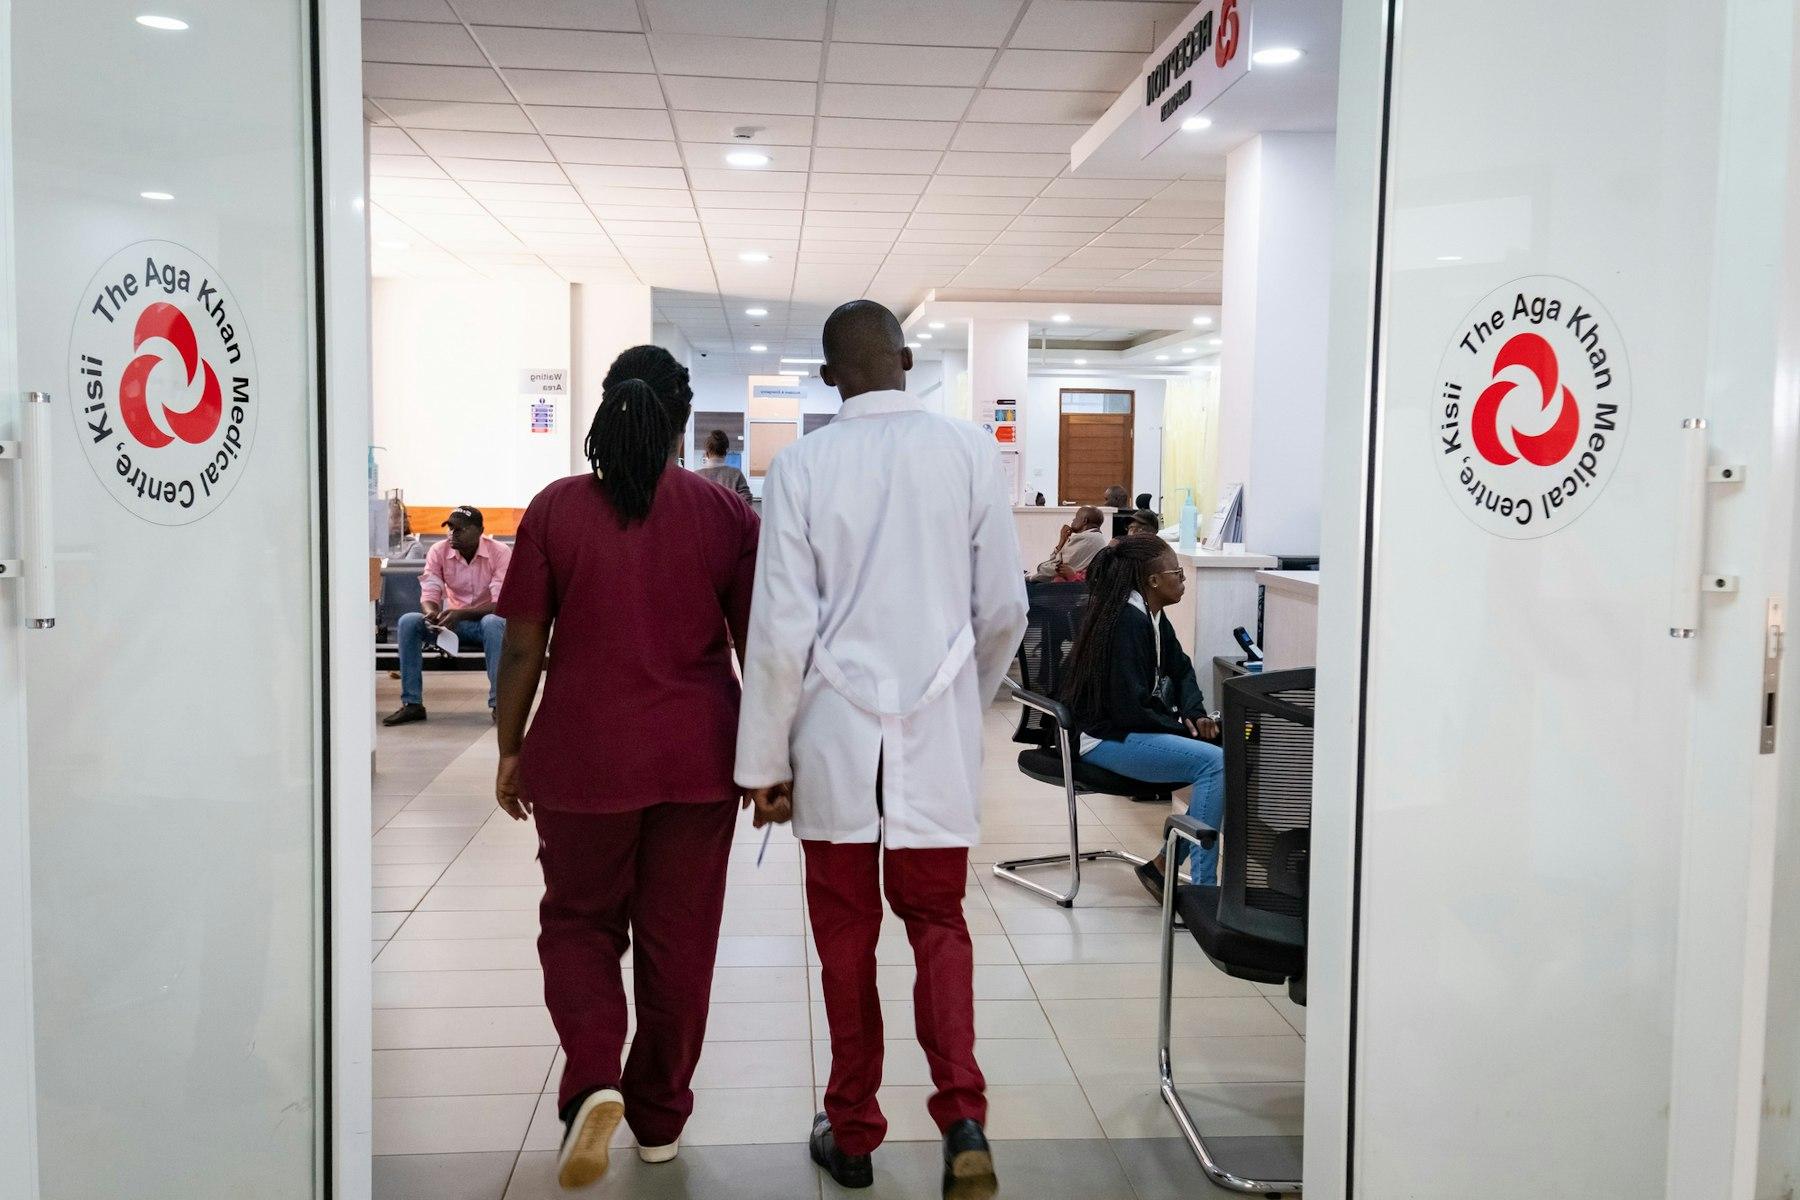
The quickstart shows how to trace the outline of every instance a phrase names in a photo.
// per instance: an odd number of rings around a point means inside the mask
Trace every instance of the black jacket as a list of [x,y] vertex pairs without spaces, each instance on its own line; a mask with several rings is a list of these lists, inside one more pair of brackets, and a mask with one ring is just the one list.
[[[1175,715],[1152,697],[1157,673],[1156,652],[1149,614],[1132,603],[1123,610],[1115,627],[1110,652],[1112,660],[1109,685],[1099,704],[1078,709],[1073,715],[1081,732],[1105,740],[1120,740],[1130,733],[1166,733],[1191,736]],[[1209,715],[1191,660],[1182,649],[1171,624],[1160,614],[1156,624],[1162,641],[1161,674],[1174,682],[1173,695],[1180,718],[1199,718]]]

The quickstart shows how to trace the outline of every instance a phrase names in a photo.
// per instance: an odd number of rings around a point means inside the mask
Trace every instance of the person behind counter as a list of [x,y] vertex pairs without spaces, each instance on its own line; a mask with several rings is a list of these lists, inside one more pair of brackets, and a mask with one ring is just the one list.
[[1062,579],[1079,579],[1093,558],[1105,544],[1107,539],[1101,528],[1103,520],[1100,510],[1093,506],[1083,506],[1078,509],[1069,523],[1062,527],[1060,538],[1053,552],[1028,575],[1028,582],[1041,583]]
[[[1192,665],[1164,611],[1183,599],[1186,576],[1172,548],[1159,537],[1129,536],[1104,548],[1089,565],[1089,599],[1066,668],[1062,698],[1070,707],[1080,731],[1081,760],[1134,780],[1191,787],[1187,814],[1216,830],[1224,805],[1223,760],[1217,721],[1208,711]],[[1160,903],[1166,876],[1181,866],[1180,849],[1173,867],[1165,864],[1163,852],[1136,870],[1141,882]],[[1194,882],[1211,887],[1217,871],[1217,846],[1196,850],[1192,873]]]
[[726,462],[731,445],[728,436],[724,431],[715,429],[708,434],[703,447],[704,462],[694,473],[715,483],[733,490],[747,503],[753,502],[754,496],[742,471]]

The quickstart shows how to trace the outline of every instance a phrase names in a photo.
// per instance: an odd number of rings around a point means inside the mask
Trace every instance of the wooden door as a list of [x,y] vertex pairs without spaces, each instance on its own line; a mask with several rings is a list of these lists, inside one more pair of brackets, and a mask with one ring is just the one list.
[[1132,469],[1134,392],[1091,389],[1062,389],[1059,396],[1059,493],[1061,505],[1101,504],[1107,487],[1122,484],[1129,494],[1132,486]]

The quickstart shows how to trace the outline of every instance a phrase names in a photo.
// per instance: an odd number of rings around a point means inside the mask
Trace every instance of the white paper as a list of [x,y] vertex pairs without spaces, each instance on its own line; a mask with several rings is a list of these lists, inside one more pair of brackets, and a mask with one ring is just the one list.
[[454,657],[460,652],[460,638],[452,629],[442,628],[437,631],[436,643],[443,652]]

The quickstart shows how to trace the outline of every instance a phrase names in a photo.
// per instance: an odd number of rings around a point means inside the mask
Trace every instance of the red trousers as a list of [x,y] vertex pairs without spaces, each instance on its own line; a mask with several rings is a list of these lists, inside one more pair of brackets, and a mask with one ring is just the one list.
[[[617,814],[581,814],[538,809],[534,812],[546,889],[540,910],[539,953],[545,976],[545,1000],[567,1058],[559,1090],[559,1106],[593,1087],[617,1087],[623,1094],[626,1118],[641,1145],[661,1146],[677,1139],[693,1109],[693,1094],[689,1085],[703,1046],[736,806],[730,801],[708,804],[665,804]],[[638,1026],[622,1074],[619,1062],[628,1031],[620,958],[631,947]]]
[[822,986],[830,1031],[832,1066],[823,1104],[838,1145],[848,1154],[869,1154],[882,1141],[888,1125],[875,1098],[883,1070],[884,1030],[877,986],[876,944],[882,922],[882,892],[906,927],[915,963],[915,1026],[936,1090],[927,1107],[941,1131],[966,1117],[986,1122],[985,1082],[974,1056],[973,953],[962,910],[968,862],[967,848],[886,850],[880,844],[804,841],[805,885],[811,924],[821,963]]

